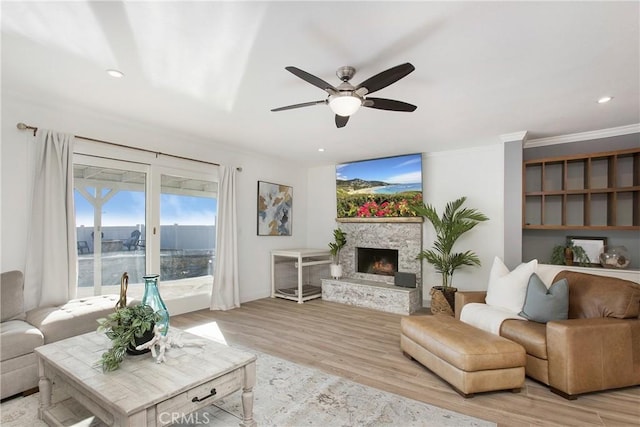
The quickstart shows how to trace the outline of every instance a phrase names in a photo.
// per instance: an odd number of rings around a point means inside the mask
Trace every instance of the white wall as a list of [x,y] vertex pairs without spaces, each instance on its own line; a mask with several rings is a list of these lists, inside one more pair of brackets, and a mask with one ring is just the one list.
[[336,174],[335,165],[328,166],[309,168],[307,181],[308,189],[308,220],[307,239],[308,247],[315,248],[328,249],[328,243],[333,241],[333,231],[337,226],[335,221],[337,209],[336,192]]
[[[194,138],[165,129],[151,127],[76,107],[67,107],[62,104],[48,104],[5,91],[2,95],[1,152],[1,166],[0,271],[15,269],[24,270],[32,180],[33,145],[31,132],[18,130],[15,123],[22,122],[31,125],[158,151],[198,159],[234,166],[240,166],[244,169],[238,176],[238,200],[240,297],[243,302],[260,298],[270,295],[270,250],[278,248],[305,247],[307,238],[307,170],[281,159],[245,153],[212,141]],[[256,193],[258,179],[293,186],[294,190],[293,235],[289,237],[257,237],[256,232]]]
[[[503,162],[503,144],[496,139],[495,145],[465,150],[430,153],[423,154],[423,189],[425,203],[433,204],[440,214],[448,202],[463,196],[467,197],[466,207],[477,208],[491,219],[482,223],[460,239],[456,247],[459,250],[474,250],[478,255],[482,263],[481,267],[463,267],[456,272],[453,279],[454,286],[464,290],[486,290],[490,270],[494,256],[504,257],[503,232],[504,221],[503,182],[504,167]],[[309,198],[307,239],[310,247],[325,247],[332,238],[332,230],[336,227],[335,172],[335,166],[311,168],[308,173]],[[441,283],[440,276],[435,273],[432,266],[425,262],[423,278],[424,290]],[[433,228],[427,223],[423,227],[424,232],[423,241],[426,248],[430,247],[434,238]],[[429,294],[424,291],[425,305],[429,305]]]
[[[462,150],[428,153],[424,156],[423,169],[423,181],[424,201],[435,206],[440,215],[447,203],[463,196],[468,197],[464,207],[474,208],[488,216],[489,220],[481,223],[459,239],[454,249],[458,251],[473,250],[480,257],[481,267],[462,267],[453,275],[453,286],[463,290],[486,290],[490,269],[495,256],[504,257],[504,247],[503,243],[504,229],[503,177],[504,173],[503,144],[497,141],[494,145]],[[424,263],[424,280],[425,298],[429,298],[427,289],[441,283],[441,279],[430,264]],[[425,248],[430,247],[435,235],[432,226],[427,223],[424,228],[425,233],[423,239]]]

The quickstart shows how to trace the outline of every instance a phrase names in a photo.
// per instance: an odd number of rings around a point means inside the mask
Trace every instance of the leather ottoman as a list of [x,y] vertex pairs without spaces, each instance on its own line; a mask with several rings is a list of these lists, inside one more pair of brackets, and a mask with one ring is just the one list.
[[474,393],[509,389],[518,393],[524,384],[526,356],[525,350],[522,346],[507,339],[479,329],[448,316],[439,315],[411,316],[401,318],[401,339],[400,346],[406,356],[419,362],[447,382],[464,397],[472,397]]

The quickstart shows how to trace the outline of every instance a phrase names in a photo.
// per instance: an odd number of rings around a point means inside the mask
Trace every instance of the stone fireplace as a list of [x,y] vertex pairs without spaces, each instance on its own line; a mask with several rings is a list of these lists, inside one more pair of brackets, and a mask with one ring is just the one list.
[[[394,271],[415,273],[418,285],[422,284],[422,273],[421,262],[415,258],[422,251],[422,217],[416,218],[381,218],[374,222],[363,222],[375,220],[365,218],[347,219],[338,219],[338,225],[347,235],[347,245],[341,250],[340,261],[343,267],[343,273],[345,277],[357,278],[394,284],[394,274],[376,274],[371,271],[364,271],[358,268],[360,252],[363,248],[380,251],[372,255],[381,258],[390,257],[391,250],[397,252]],[[381,222],[385,220],[395,222]]]
[[[338,225],[347,235],[347,243],[340,252],[340,262],[343,268],[343,276],[339,279],[322,279],[322,299],[406,315],[413,313],[422,307],[422,262],[416,258],[422,249],[422,217],[419,218],[366,218],[338,219]],[[394,286],[395,272],[412,273],[416,275],[416,288]]]

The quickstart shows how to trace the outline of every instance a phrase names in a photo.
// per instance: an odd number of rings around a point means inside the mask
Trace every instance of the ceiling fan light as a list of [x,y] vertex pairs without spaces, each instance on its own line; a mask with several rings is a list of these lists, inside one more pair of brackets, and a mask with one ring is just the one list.
[[331,96],[329,102],[329,106],[333,112],[337,115],[341,116],[346,117],[350,116],[357,112],[360,107],[362,103],[362,99],[350,94],[344,95],[335,95]]
[[124,73],[118,70],[114,69],[108,69],[106,71],[109,76],[116,78],[122,78],[124,75]]

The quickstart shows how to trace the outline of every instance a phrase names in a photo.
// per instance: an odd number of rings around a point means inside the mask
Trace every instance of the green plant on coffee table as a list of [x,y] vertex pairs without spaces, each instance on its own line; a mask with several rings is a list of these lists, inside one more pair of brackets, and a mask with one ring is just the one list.
[[591,261],[589,257],[581,246],[576,245],[572,242],[568,242],[566,245],[557,245],[552,249],[551,260],[550,259],[551,264],[560,265],[573,265],[574,258],[580,266],[588,266]]
[[129,346],[135,347],[135,337],[141,338],[145,332],[152,330],[155,323],[160,320],[160,314],[156,312],[149,305],[135,305],[116,309],[116,311],[105,318],[98,320],[99,326],[97,332],[103,332],[112,342],[112,347],[103,354],[100,361],[102,365],[103,371],[112,371],[117,369],[126,356],[126,351]]

